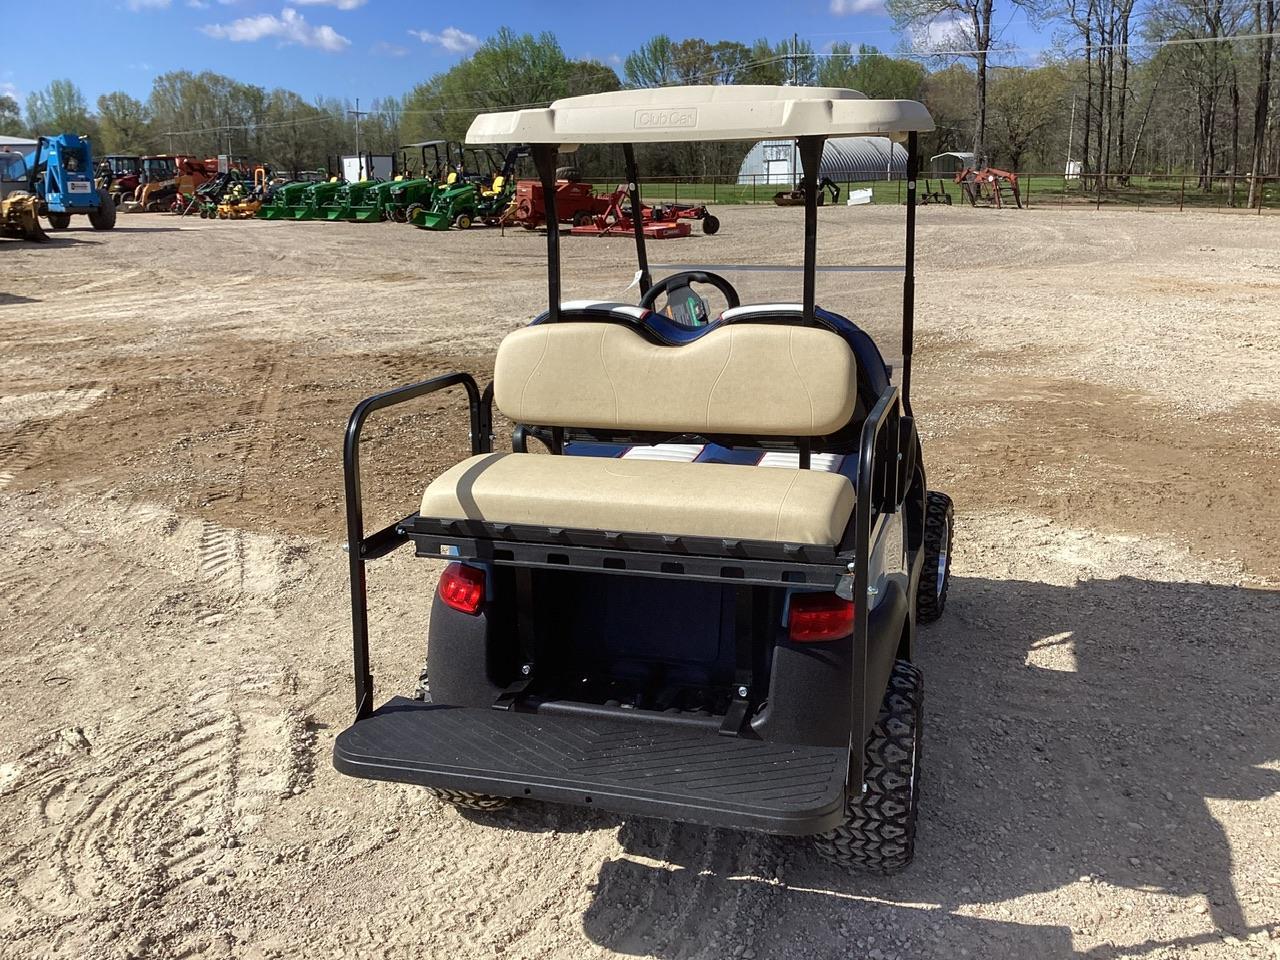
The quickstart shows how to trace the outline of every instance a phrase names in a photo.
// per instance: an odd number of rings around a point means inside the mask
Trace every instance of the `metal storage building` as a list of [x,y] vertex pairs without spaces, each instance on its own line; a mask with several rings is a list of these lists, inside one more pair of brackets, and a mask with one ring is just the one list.
[[[846,137],[828,139],[824,146],[820,175],[835,181],[868,180],[890,180],[905,176],[907,155],[905,148],[886,137]],[[753,183],[790,184],[800,176],[801,168],[798,150],[793,140],[765,140],[754,145],[741,163],[738,180],[740,184]]]

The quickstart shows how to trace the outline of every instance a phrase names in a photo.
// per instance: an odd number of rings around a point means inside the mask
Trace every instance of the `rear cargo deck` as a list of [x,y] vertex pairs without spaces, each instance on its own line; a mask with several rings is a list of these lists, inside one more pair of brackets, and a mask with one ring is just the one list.
[[607,810],[793,835],[811,834],[835,827],[843,813],[848,750],[775,743],[718,735],[715,731],[642,721],[613,721],[428,704],[395,697],[338,736],[333,760],[338,771],[354,776],[516,797],[594,805]]

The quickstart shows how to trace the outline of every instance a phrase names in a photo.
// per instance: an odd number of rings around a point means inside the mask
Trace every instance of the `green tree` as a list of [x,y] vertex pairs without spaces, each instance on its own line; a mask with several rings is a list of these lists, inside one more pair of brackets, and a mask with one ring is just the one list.
[[95,131],[95,124],[82,94],[76,84],[69,79],[53,80],[46,88],[27,95],[27,127],[33,134],[54,135],[65,133],[92,135]]
[[651,38],[625,58],[623,69],[627,85],[631,87],[655,87],[671,85],[676,82],[677,73],[674,45],[670,38],[663,33]]
[[5,94],[0,94],[0,135],[19,136],[23,133],[23,128],[19,105],[15,99]]
[[927,71],[918,62],[886,56],[874,46],[860,45],[856,52],[852,51],[850,44],[841,42],[833,45],[830,55],[818,66],[817,81],[820,85],[851,88],[877,99],[920,99]]
[[571,93],[582,94],[618,88],[618,75],[600,63],[568,60],[553,34],[517,34],[505,27],[479,47],[473,55],[412,89],[405,99],[402,129],[407,140],[438,138],[461,140],[477,113],[535,104],[544,104]]
[[145,104],[120,90],[99,96],[97,103],[100,146],[97,152],[108,153],[143,153],[150,150],[150,120]]
[[999,70],[991,83],[989,101],[990,110],[988,144],[993,163],[1015,171],[1021,169],[1029,155],[1044,163],[1049,161],[1049,140],[1056,146],[1058,135],[1068,124],[1070,85],[1065,73],[1057,66],[1046,66],[1034,69],[1017,67]]

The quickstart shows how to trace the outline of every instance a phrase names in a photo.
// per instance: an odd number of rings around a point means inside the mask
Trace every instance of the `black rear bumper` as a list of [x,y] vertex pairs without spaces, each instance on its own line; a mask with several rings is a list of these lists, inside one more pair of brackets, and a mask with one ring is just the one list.
[[334,765],[339,772],[356,777],[592,806],[616,812],[790,835],[806,835],[829,830],[842,820],[849,753],[844,749],[771,743],[674,725],[590,719],[428,704],[396,697],[339,735],[335,744]]

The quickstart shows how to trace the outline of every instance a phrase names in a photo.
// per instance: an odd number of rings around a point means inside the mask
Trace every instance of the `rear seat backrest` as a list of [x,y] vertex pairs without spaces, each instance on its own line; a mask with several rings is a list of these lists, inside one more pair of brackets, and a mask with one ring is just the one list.
[[844,428],[853,416],[857,398],[856,362],[845,340],[827,330],[789,325],[744,323],[713,329],[693,342],[678,346],[657,345],[626,325],[604,322],[539,323],[510,333],[499,346],[494,373],[495,403],[514,422],[537,425],[637,431],[758,436],[825,436]]

